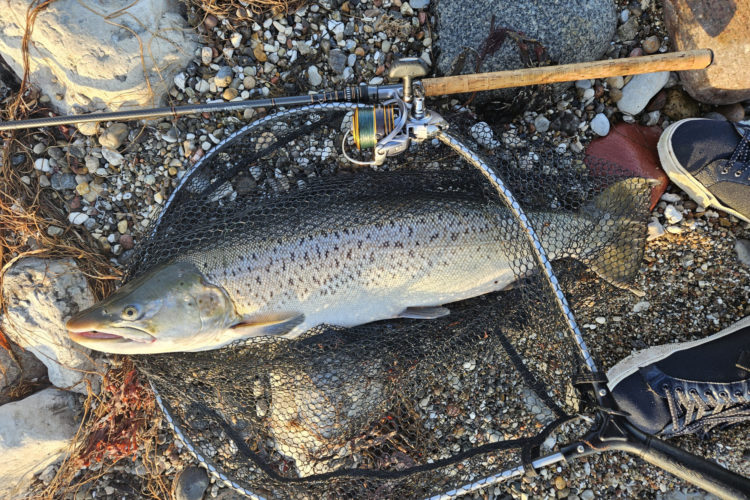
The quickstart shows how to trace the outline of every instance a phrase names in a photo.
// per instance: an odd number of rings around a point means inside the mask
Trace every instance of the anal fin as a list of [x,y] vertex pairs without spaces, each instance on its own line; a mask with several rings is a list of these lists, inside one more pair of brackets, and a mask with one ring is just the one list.
[[408,307],[401,312],[398,316],[400,318],[423,319],[436,319],[447,315],[451,312],[447,308],[440,306],[426,306],[424,307]]

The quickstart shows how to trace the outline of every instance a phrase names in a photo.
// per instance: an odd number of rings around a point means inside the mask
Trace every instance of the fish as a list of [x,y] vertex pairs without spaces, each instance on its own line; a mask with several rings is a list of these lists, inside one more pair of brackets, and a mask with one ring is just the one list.
[[[420,190],[407,187],[393,190],[392,195],[365,196],[366,189],[352,190],[353,196],[332,196],[308,210],[293,209],[274,217],[269,224],[238,223],[228,228],[216,229],[216,241],[196,247],[142,273],[104,300],[70,318],[66,324],[71,340],[94,350],[122,354],[147,354],[200,351],[220,348],[236,341],[261,336],[293,338],[320,324],[350,327],[374,321],[397,318],[435,319],[450,313],[445,304],[512,287],[517,280],[537,268],[527,237],[507,207],[463,190]],[[611,285],[636,291],[628,282],[639,268],[645,246],[645,212],[652,181],[632,177],[610,185],[577,212],[562,210],[525,212],[550,260],[575,258]]]

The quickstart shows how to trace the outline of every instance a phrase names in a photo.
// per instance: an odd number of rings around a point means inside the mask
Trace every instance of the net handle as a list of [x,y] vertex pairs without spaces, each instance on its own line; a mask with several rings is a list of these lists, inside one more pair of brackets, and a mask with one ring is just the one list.
[[505,185],[493,168],[484,161],[457,138],[446,132],[441,132],[436,136],[439,140],[456,151],[467,161],[479,170],[492,185],[500,196],[511,209],[514,217],[523,229],[532,249],[533,256],[544,271],[544,275],[548,283],[554,292],[555,300],[558,308],[566,319],[568,329],[575,341],[586,367],[592,374],[598,371],[596,365],[584,340],[571,309],[555,275],[548,257],[532,225],[512,193]]

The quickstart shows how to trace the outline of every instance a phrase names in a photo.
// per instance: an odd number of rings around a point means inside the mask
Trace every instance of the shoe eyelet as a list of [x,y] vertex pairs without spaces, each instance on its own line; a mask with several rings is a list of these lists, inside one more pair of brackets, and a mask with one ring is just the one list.
[[[683,389],[681,387],[677,387],[676,389],[675,387],[675,391],[679,393],[683,393]],[[665,384],[664,387],[664,388],[668,390],[669,388],[669,386]]]
[[698,396],[699,394],[697,390],[695,389],[691,389],[689,392],[691,395]]
[[739,178],[742,173],[742,171],[741,170],[737,170],[734,174],[735,177]]
[[722,391],[718,394],[723,398],[727,398],[729,397],[729,393],[726,391]]
[[704,391],[704,395],[708,397],[709,397],[713,396],[713,392],[709,390],[705,390],[707,391]]
[[721,174],[723,175],[727,175],[729,173],[729,169],[728,168],[724,168],[721,170]]

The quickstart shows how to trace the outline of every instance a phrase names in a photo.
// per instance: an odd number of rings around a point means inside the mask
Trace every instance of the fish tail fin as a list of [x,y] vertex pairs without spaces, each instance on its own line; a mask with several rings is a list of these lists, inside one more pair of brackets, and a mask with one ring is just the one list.
[[600,277],[614,286],[629,290],[640,297],[645,293],[632,286],[631,281],[639,269],[644,256],[647,233],[648,212],[651,189],[658,182],[651,179],[639,178],[630,178],[616,182],[608,187],[584,208],[584,214],[595,221],[589,231],[587,250],[580,258],[581,261]]

